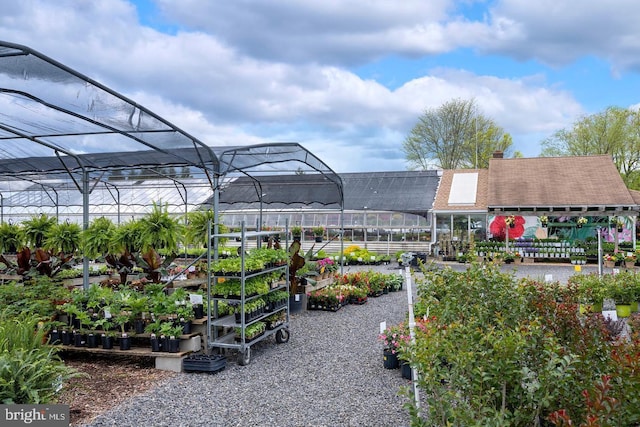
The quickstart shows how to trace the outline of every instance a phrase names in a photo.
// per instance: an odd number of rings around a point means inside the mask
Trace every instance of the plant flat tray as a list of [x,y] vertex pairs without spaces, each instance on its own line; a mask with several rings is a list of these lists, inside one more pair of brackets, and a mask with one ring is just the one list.
[[206,355],[198,354],[196,355],[191,355],[183,359],[183,370],[186,372],[205,372],[216,373],[226,369],[226,357],[221,355]]

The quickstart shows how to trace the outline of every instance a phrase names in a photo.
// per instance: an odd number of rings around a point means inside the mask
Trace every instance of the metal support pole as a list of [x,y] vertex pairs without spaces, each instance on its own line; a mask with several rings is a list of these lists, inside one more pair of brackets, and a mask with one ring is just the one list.
[[597,241],[598,269],[598,274],[600,278],[603,274],[603,267],[602,246],[602,229],[601,227],[597,227],[597,234],[598,238]]
[[[405,266],[405,279],[407,291],[409,317],[408,321],[411,345],[415,346],[415,319],[413,305],[412,287],[410,263],[414,256],[412,253],[405,253],[401,255],[402,261]],[[412,365],[412,379],[415,405],[417,410],[420,411],[420,406],[418,382],[418,374],[416,368]]]

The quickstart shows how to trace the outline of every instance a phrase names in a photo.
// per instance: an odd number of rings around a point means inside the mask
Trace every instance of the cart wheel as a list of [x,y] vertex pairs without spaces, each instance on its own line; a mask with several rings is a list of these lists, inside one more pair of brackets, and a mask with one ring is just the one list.
[[283,328],[277,331],[275,337],[277,343],[284,343],[288,342],[290,335],[290,333],[288,329]]
[[238,361],[239,365],[244,366],[248,365],[250,363],[251,359],[251,354],[250,347],[248,347],[243,351],[245,352],[240,352],[238,356]]

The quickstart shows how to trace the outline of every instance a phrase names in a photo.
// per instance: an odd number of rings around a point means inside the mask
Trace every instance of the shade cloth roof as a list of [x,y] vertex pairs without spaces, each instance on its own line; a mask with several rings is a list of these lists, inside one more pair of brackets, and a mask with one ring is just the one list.
[[[337,194],[336,200],[342,196],[341,180],[327,165],[299,144],[289,142],[230,147],[212,147],[131,100],[88,77],[28,47],[0,41],[0,193],[4,194],[28,189],[36,191],[81,191],[86,194],[98,185],[117,187],[140,188],[156,179],[163,178],[178,185],[188,186],[190,182],[208,181],[213,190],[219,177],[245,176],[258,183],[263,175],[299,171],[315,177]],[[90,186],[83,189],[83,182]]]
[[[344,190],[344,210],[378,210],[403,212],[425,216],[432,206],[439,179],[438,171],[401,171],[399,172],[381,172],[347,173],[340,174]],[[279,209],[305,206],[311,208],[336,207],[336,196],[317,186],[318,180],[305,175],[281,175],[263,178],[260,183],[263,196],[263,204],[266,208]],[[222,209],[259,209],[259,200],[254,197],[257,193],[253,182],[247,178],[238,178],[224,186],[220,196],[220,205]]]

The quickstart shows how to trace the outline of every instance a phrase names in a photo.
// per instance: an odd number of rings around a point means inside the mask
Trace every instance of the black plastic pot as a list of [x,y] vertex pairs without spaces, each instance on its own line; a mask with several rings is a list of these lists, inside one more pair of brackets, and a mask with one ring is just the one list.
[[145,329],[145,324],[144,320],[140,319],[135,319],[134,322],[134,329],[136,334],[143,334]]
[[82,334],[77,332],[74,335],[74,346],[77,347],[82,347],[86,346],[86,334]]
[[124,336],[120,338],[119,343],[120,350],[127,350],[131,349],[131,337],[127,336]]
[[177,353],[179,350],[180,339],[174,338],[170,338],[168,341],[168,352],[173,353]]
[[61,340],[63,345],[70,345],[72,340],[72,335],[70,332],[66,331],[62,331],[60,337],[61,335]]
[[56,330],[52,330],[49,335],[49,344],[54,345],[62,344],[61,343],[61,336],[60,331]]
[[203,304],[195,304],[194,306],[193,304],[194,315],[196,319],[202,319],[204,316],[204,311]]
[[113,347],[113,337],[105,335],[102,335],[102,340],[101,338],[102,344],[102,348],[105,349],[112,349]]
[[99,340],[99,336],[94,334],[88,334],[86,340],[86,346],[89,348],[97,348],[98,346]]
[[158,352],[161,350],[160,339],[159,339],[156,337],[152,337],[150,340],[151,348],[152,352]]

